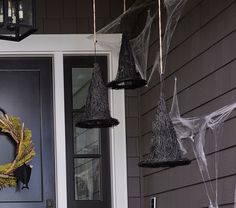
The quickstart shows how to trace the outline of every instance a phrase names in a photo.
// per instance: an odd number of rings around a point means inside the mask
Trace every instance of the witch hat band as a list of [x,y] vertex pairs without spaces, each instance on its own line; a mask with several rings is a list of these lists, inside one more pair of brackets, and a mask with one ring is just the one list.
[[147,83],[147,81],[141,78],[141,76],[139,72],[137,72],[134,58],[132,49],[131,48],[129,40],[126,34],[124,33],[123,32],[122,38],[122,42],[119,57],[119,63],[117,75],[115,80],[110,82],[107,86],[113,89],[133,89],[145,86]]
[[141,167],[151,168],[166,167],[171,167],[187,165],[191,163],[191,161],[187,159],[182,157],[182,153],[178,142],[176,133],[168,112],[166,107],[165,98],[161,95],[158,105],[156,114],[152,125],[152,136],[151,151],[147,158],[137,164]]
[[85,128],[105,128],[115,126],[119,124],[118,120],[111,117],[109,108],[108,95],[108,90],[103,81],[101,71],[99,65],[95,62],[92,78],[90,85],[86,102],[81,114],[78,119],[78,122],[76,123],[76,127]]

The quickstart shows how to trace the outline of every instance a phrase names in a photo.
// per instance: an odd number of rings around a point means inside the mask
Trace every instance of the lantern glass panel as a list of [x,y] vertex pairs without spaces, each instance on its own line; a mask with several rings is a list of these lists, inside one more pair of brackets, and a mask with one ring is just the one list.
[[0,26],[2,26],[4,22],[4,1],[2,0],[0,0]]
[[20,23],[21,25],[25,25],[32,26],[33,24],[33,7],[32,0],[23,0],[19,1],[19,17]]

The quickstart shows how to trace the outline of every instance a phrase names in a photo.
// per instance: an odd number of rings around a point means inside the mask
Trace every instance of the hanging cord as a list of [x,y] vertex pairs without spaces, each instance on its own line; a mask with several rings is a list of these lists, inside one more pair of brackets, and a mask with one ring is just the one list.
[[162,17],[161,12],[161,0],[158,0],[158,9],[159,25],[159,44],[160,60],[160,80],[162,84],[164,77],[163,62],[163,50],[162,35],[162,22],[161,15]]
[[93,25],[94,39],[94,52],[95,52],[94,57],[94,61],[96,64],[97,49],[97,44],[96,29],[96,0],[93,0]]
[[123,0],[123,5],[124,3],[123,7],[124,13],[126,13],[126,9],[127,11],[126,6],[126,0]]

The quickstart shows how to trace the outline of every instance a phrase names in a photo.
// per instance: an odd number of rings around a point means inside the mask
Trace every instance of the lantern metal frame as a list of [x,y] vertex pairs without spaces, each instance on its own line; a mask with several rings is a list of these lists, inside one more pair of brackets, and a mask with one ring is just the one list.
[[[37,31],[36,26],[36,0],[30,0],[32,12],[31,10],[31,24],[28,24],[24,23],[24,16],[22,19],[20,16],[20,7],[24,1],[22,0],[2,0],[2,5],[0,13],[2,12],[3,17],[2,18],[3,22],[0,23],[0,39],[4,40],[15,41],[19,42],[20,41]],[[26,31],[22,33],[21,34],[20,29],[26,29]],[[12,7],[9,9],[9,5],[14,5],[14,11]],[[15,15],[14,16],[14,22],[13,20],[13,10]],[[12,12],[10,16],[9,15],[9,10]]]

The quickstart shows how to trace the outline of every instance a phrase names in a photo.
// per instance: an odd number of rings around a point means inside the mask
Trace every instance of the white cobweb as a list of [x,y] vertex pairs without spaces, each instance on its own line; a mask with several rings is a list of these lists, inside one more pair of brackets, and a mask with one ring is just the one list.
[[177,134],[179,144],[184,154],[188,152],[184,142],[187,138],[191,143],[191,145],[199,167],[200,172],[203,180],[206,192],[209,202],[209,208],[218,208],[218,169],[218,154],[216,153],[214,158],[215,162],[215,177],[216,179],[214,183],[209,173],[208,164],[204,148],[205,147],[206,133],[207,129],[211,131],[214,138],[215,148],[215,152],[219,151],[218,150],[218,142],[221,137],[224,122],[229,116],[236,107],[236,102],[230,105],[228,105],[207,115],[198,117],[186,118],[181,117],[179,109],[177,94],[177,80],[175,80],[175,86],[173,100],[170,115]]
[[[136,64],[136,68],[139,72],[142,78],[146,80],[149,84],[155,70],[158,70],[160,73],[160,62],[159,51],[157,50],[153,52],[152,56],[156,57],[153,65],[151,68],[149,76],[147,75],[148,67],[148,60],[150,43],[150,39],[151,29],[153,22],[157,15],[157,13],[152,14],[151,16],[150,11],[147,14],[146,22],[145,26],[139,35],[134,39],[130,40],[131,46]],[[111,48],[114,52],[118,54],[120,50],[121,41],[117,42],[111,41],[107,38],[107,35],[117,33],[122,33],[124,28],[123,25],[128,17],[131,16],[138,11],[146,9],[147,10],[151,9],[156,8],[157,1],[153,0],[136,0],[134,4],[126,11],[110,23],[98,31],[97,32],[97,43],[108,48]],[[164,35],[162,43],[163,55],[163,65],[164,73],[165,69],[166,61],[170,46],[172,37],[174,33],[183,9],[187,1],[188,0],[164,0],[164,5],[166,9],[166,19],[167,19],[164,31]],[[126,26],[131,27],[128,21]],[[92,38],[92,36],[89,37]]]
[[149,8],[156,3],[152,0],[147,0],[143,1],[137,0],[129,9],[109,24],[104,27],[98,31],[96,37],[97,43],[108,48],[111,48],[115,53],[119,54],[121,43],[121,39],[119,42],[109,41],[106,35],[117,33],[122,33],[125,27],[132,27],[126,23],[126,19],[134,13],[140,10],[146,9],[147,11],[146,19],[146,23],[144,27],[140,33],[134,38],[130,40],[131,49],[132,49],[135,61],[136,69],[140,74],[142,78],[146,80],[146,75],[148,59],[149,45],[150,39],[151,29],[153,21],[157,16],[155,12],[152,16]]
[[[177,26],[178,22],[180,18],[184,7],[188,0],[164,0],[164,5],[166,9],[167,13],[167,19],[165,27],[163,41],[162,40],[163,60],[163,74],[165,71],[165,69],[167,57],[169,50],[172,38]],[[161,74],[160,68],[160,55],[159,51],[156,51],[155,57],[156,57],[148,79],[148,83],[149,83],[152,77],[155,70],[159,70],[159,74]]]
[[234,201],[234,208],[236,208],[236,188],[235,190],[235,194],[234,198],[235,196]]

